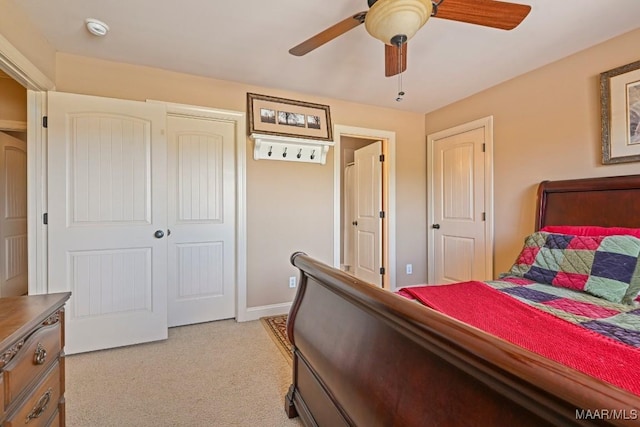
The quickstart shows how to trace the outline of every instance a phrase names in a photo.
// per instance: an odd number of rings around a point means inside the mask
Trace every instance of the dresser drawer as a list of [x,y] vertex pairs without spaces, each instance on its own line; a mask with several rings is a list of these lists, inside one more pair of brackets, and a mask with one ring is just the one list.
[[61,413],[56,411],[55,413],[49,421],[49,424],[48,422],[47,427],[59,427],[63,425],[61,421]]
[[54,414],[58,412],[58,406],[61,394],[60,386],[61,382],[60,375],[60,365],[56,362],[52,369],[45,378],[25,400],[23,406],[17,408],[14,412],[4,423],[2,427],[15,427],[27,425],[29,427],[45,427],[53,418]]
[[5,413],[4,402],[4,387],[2,375],[0,372],[0,419],[4,418]]
[[62,343],[61,326],[59,321],[50,325],[42,326],[35,330],[25,341],[23,345],[13,358],[6,366],[3,372],[3,376],[5,393],[4,399],[6,404],[4,406],[7,410],[11,404],[29,384],[44,373],[58,357],[61,351]]

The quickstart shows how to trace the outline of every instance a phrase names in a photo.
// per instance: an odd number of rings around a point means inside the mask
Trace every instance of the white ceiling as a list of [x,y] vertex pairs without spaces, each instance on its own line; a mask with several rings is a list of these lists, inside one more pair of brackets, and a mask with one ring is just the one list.
[[[288,54],[289,49],[317,33],[367,7],[367,0],[228,0],[138,0],[116,1],[94,0],[13,0],[58,51],[210,77],[417,112],[426,113],[511,78],[621,34],[640,27],[640,0],[516,0],[532,6],[532,11],[519,27],[510,32],[433,18],[408,43],[408,69],[403,75],[404,102],[395,102],[398,85],[397,78],[384,78],[384,46],[367,33],[363,24],[301,58]],[[84,20],[90,17],[100,19],[110,26],[111,32],[103,39],[91,36],[84,26]]]

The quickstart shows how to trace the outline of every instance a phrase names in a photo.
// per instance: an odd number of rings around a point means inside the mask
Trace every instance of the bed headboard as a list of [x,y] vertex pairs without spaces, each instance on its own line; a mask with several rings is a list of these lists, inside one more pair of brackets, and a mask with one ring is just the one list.
[[538,198],[536,216],[536,230],[546,225],[575,225],[612,226],[640,228],[640,175],[580,179],[555,181],[543,181],[538,188]]

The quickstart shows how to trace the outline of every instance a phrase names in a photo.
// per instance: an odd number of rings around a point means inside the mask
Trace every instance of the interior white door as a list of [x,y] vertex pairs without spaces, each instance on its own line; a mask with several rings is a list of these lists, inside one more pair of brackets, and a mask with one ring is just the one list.
[[49,92],[48,97],[48,196],[49,292],[72,291],[66,313],[66,353],[75,353],[127,345],[167,338],[167,247],[165,234],[167,230],[167,147],[165,134],[166,118],[165,107],[161,105],[56,92]]
[[343,268],[347,271],[352,271],[354,264],[354,254],[355,228],[354,224],[355,218],[354,210],[355,197],[354,195],[355,191],[354,164],[352,163],[347,165],[344,171],[344,203],[344,217],[342,226],[343,252]]
[[26,142],[0,131],[0,256],[0,297],[4,297],[22,295],[28,293],[27,236],[27,165]]
[[169,270],[168,322],[170,327],[235,317],[235,143],[235,122],[201,118],[168,116],[169,164],[169,228],[171,232],[168,240]]
[[354,273],[357,278],[382,287],[381,269],[382,265],[382,221],[381,214],[383,210],[382,199],[382,164],[381,160],[382,148],[382,142],[378,141],[354,151],[355,203],[355,248]]
[[433,154],[433,200],[434,222],[431,226],[431,231],[434,235],[434,283],[449,283],[472,280],[488,280],[486,268],[486,223],[484,219],[485,205],[485,168],[483,147],[485,134],[481,127],[434,141]]

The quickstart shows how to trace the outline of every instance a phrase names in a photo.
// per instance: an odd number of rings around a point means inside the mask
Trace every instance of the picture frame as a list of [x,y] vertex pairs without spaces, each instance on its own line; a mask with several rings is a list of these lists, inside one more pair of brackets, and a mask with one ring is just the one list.
[[330,107],[325,105],[251,93],[247,93],[248,125],[248,135],[257,134],[281,136],[326,141],[333,141]]
[[600,75],[601,108],[602,128],[602,164],[613,164],[640,161],[640,60],[602,73]]

